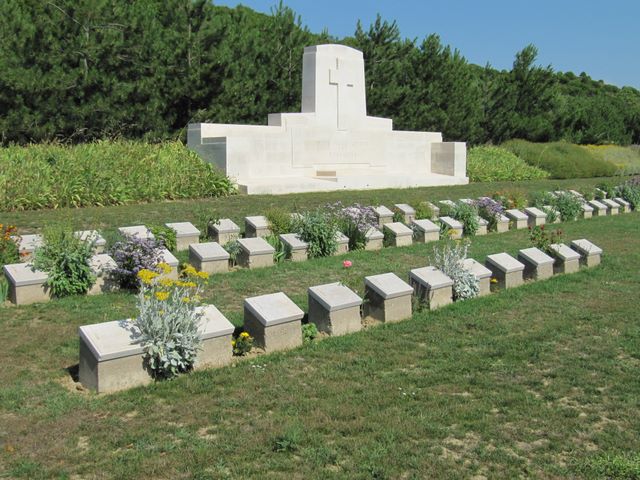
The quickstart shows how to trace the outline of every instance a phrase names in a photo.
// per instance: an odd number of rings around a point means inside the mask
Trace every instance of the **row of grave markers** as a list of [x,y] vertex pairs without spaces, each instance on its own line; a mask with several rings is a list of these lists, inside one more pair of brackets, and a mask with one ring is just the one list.
[[[214,242],[199,243],[200,231],[189,222],[166,223],[168,227],[176,232],[176,247],[178,251],[189,250],[189,263],[197,269],[211,274],[228,272],[230,255],[222,246],[232,241],[237,241],[240,248],[236,261],[242,268],[259,268],[273,265],[275,248],[263,238],[271,234],[267,218],[263,216],[245,216],[245,238],[240,238],[241,230],[231,219],[224,219],[208,226],[208,234]],[[373,208],[378,220],[378,228],[371,228],[366,234],[365,250],[378,250],[383,248],[384,232],[388,232],[392,246],[408,246],[415,241],[423,243],[440,240],[441,227],[434,221],[446,226],[453,240],[463,237],[464,224],[448,216],[439,216],[440,208],[428,202],[434,213],[434,218],[415,220],[416,211],[409,204],[394,204],[404,217],[404,222],[393,222],[394,212],[385,206],[378,206]],[[4,273],[9,282],[9,301],[18,305],[47,301],[52,297],[46,287],[47,277],[46,272],[34,270],[31,265],[21,264],[4,265]],[[81,239],[95,241],[96,253],[89,264],[97,278],[96,283],[88,293],[92,295],[116,290],[117,286],[108,272],[116,267],[115,261],[103,251],[107,242],[96,230],[75,232]],[[546,224],[547,213],[535,207],[528,207],[523,210],[509,209],[497,218],[497,233],[504,232],[510,228],[519,229]],[[622,198],[583,201],[583,218],[611,215],[631,211],[631,205]],[[308,245],[294,233],[279,235],[290,260],[295,261],[306,261]],[[23,262],[28,262],[36,248],[42,245],[42,235],[32,234],[20,236],[19,249]],[[161,249],[158,261],[166,263],[171,267],[170,278],[177,278],[179,261],[168,249]],[[120,234],[142,238],[153,238],[151,231],[143,225],[118,228]],[[337,232],[336,239],[338,246],[336,255],[347,253],[349,240],[342,232]],[[478,216],[479,229],[476,235],[486,235],[488,222]],[[437,203],[455,207],[451,200],[444,200]],[[569,190],[571,194],[583,198],[578,191]],[[473,199],[460,199],[470,204]]]
[[[366,304],[358,294],[340,283],[331,283],[308,288],[308,321],[316,325],[319,331],[335,336],[361,331],[363,318],[371,318],[380,322],[397,322],[411,317],[414,297],[432,309],[440,308],[453,302],[453,280],[435,267],[428,266],[409,270],[409,284],[393,273],[385,273],[364,278]],[[143,350],[137,339],[139,333],[130,319],[82,326],[79,330],[80,346],[79,379],[84,386],[99,393],[107,393],[150,383],[152,379],[144,364]],[[521,285],[525,279],[540,280],[551,277],[555,273],[571,273],[577,271],[581,263],[589,267],[599,264],[602,250],[587,240],[574,240],[571,245],[555,244],[551,246],[552,257],[537,248],[528,248],[519,251],[517,259],[505,252],[488,256],[484,265],[469,257],[463,264],[479,280],[480,296],[489,295],[491,278],[495,278],[501,288],[511,288]],[[278,292],[244,299],[244,330],[254,338],[254,344],[266,353],[294,348],[302,345],[302,320],[305,314],[284,292]],[[232,360],[232,340],[235,327],[214,305],[204,305],[201,323],[202,349],[193,368],[227,366]]]

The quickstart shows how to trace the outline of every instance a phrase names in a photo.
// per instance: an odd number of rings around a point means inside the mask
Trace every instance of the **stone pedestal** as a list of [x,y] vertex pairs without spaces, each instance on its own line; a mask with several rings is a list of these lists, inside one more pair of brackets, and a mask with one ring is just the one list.
[[510,222],[514,229],[522,229],[527,228],[528,224],[528,216],[524,213],[519,210],[515,209],[510,209],[505,211],[505,215],[509,218]]
[[458,239],[462,238],[464,229],[463,223],[457,220],[447,216],[439,217],[439,221],[448,229],[446,234],[452,239]]
[[631,210],[631,204],[624,199],[620,197],[616,197],[613,199],[620,207],[620,212],[623,213],[629,213]]
[[270,224],[265,216],[250,216],[245,218],[245,237],[250,238],[262,238],[271,235]]
[[422,301],[426,302],[431,310],[447,305],[453,302],[453,280],[439,270],[431,266],[415,269],[410,270],[409,281],[414,290],[416,297]]
[[408,225],[416,218],[416,213],[414,208],[410,205],[401,203],[402,204],[394,204],[395,208],[399,210],[402,214],[404,218],[403,217],[403,222]]
[[498,285],[502,288],[511,288],[519,286],[523,283],[523,273],[525,265],[520,262],[510,255],[506,253],[498,253],[500,254],[489,255],[486,259],[485,266],[492,271],[493,277],[497,279]]
[[601,261],[602,249],[586,239],[579,239],[571,242],[570,247],[580,254],[580,263],[587,267],[591,267],[599,265]]
[[230,255],[221,245],[216,242],[209,242],[205,243],[191,244],[189,247],[189,263],[196,269],[210,274],[225,273],[229,271],[229,263]]
[[593,208],[593,216],[606,216],[607,214],[608,207],[603,203],[597,200],[592,200],[587,203]]
[[136,237],[140,239],[151,239],[155,238],[151,231],[147,227],[143,225],[139,225],[137,226],[119,227],[118,230],[121,234],[127,237]]
[[304,261],[308,259],[308,243],[301,240],[298,234],[281,234],[279,237],[281,241],[284,245],[287,253],[287,257],[293,261]]
[[294,348],[302,344],[301,320],[305,313],[281,291],[277,293],[248,298],[244,302],[244,328],[254,339],[254,344],[269,352]]
[[308,288],[309,313],[308,314],[309,322],[315,324],[319,331],[335,336],[342,335],[358,331],[362,328],[360,310],[362,299],[354,292],[340,283],[332,283]]
[[98,231],[94,230],[87,230],[83,231],[77,231],[73,233],[83,241],[89,241],[94,243],[94,251],[96,254],[100,254],[104,253],[106,245],[106,240]]
[[478,229],[476,233],[476,236],[482,236],[487,235],[488,231],[488,221],[487,221],[483,218],[479,216],[476,217],[476,218],[478,222]]
[[167,264],[171,267],[171,271],[167,274],[162,275],[173,280],[178,280],[178,275],[179,261],[168,249],[164,248],[160,250],[159,259],[159,263],[163,262]]
[[47,273],[32,269],[31,263],[18,263],[18,264],[3,265],[4,274],[9,284],[8,291],[8,300],[15,305],[25,305],[33,303],[50,301],[51,296],[51,292],[45,285],[48,278]]
[[[143,360],[143,347],[138,343],[139,331],[130,320],[121,320],[79,327],[80,347],[79,379],[84,386],[99,393],[109,393],[151,383],[153,380]],[[232,362],[232,348],[231,344],[234,327],[213,305],[208,305],[198,308],[204,313],[199,323],[202,343],[193,369],[222,366]]]
[[335,238],[337,243],[337,249],[334,255],[339,255],[348,253],[349,249],[349,238],[341,232],[336,232]]
[[528,216],[528,226],[532,228],[536,226],[540,226],[546,223],[547,214],[543,211],[535,207],[529,207],[524,209],[524,213]]
[[179,222],[175,223],[166,223],[165,225],[176,232],[176,251],[184,251],[189,249],[189,245],[199,243],[200,232],[191,222]]
[[440,208],[434,204],[428,201],[426,203],[431,209],[433,213],[432,212],[431,220],[437,220],[440,216]]
[[587,203],[583,203],[581,206],[582,210],[582,216],[584,219],[588,219],[592,218],[594,210],[592,206]]
[[580,254],[566,245],[564,244],[551,244],[550,247],[551,252],[550,252],[555,259],[554,266],[554,273],[573,273],[579,271]]
[[569,193],[580,199],[584,199],[584,196],[579,192],[575,190],[569,189],[571,190],[568,190]]
[[374,214],[378,220],[378,226],[382,228],[384,224],[393,222],[393,212],[386,207],[381,205],[379,206],[373,207]]
[[237,258],[238,265],[251,269],[272,266],[274,262],[273,256],[276,250],[263,238],[255,237],[253,238],[249,238],[239,239],[240,251]]
[[214,241],[223,246],[230,242],[237,240],[240,236],[240,227],[231,220],[227,218],[221,219],[216,223],[209,224],[208,229],[208,236]]
[[505,232],[509,230],[510,220],[508,216],[504,215],[501,214],[497,216],[496,221],[496,231],[497,233],[501,233]]
[[390,246],[398,247],[411,245],[413,242],[413,231],[403,223],[399,222],[394,222],[390,223],[386,223],[383,227]]
[[[561,215],[559,211],[554,207],[550,205],[544,205],[542,208],[544,213],[546,213],[547,217],[547,223],[555,223],[553,224],[561,223],[562,221]],[[548,218],[550,214],[555,214],[555,220],[552,222],[548,222]]]
[[463,261],[463,267],[472,273],[478,281],[479,287],[479,296],[484,296],[490,294],[490,282],[492,274],[491,270],[490,270],[483,265],[472,258],[468,258]]
[[365,297],[368,301],[365,305],[365,316],[370,317],[376,320],[387,323],[396,322],[409,318],[412,314],[412,301],[413,287],[402,280],[396,275],[392,273],[386,273],[377,275],[365,277]]
[[554,259],[542,251],[534,247],[520,250],[518,254],[518,260],[525,265],[524,273],[524,277],[528,279],[539,280],[543,280],[553,276],[553,271]]
[[92,287],[87,293],[88,295],[92,295],[117,291],[119,288],[119,283],[113,276],[113,271],[117,268],[117,264],[109,254],[95,254],[90,260],[90,266],[93,273],[96,277],[96,281]]
[[20,261],[25,262],[30,262],[33,258],[33,254],[37,248],[41,247],[44,243],[42,235],[36,234],[24,234],[26,235],[16,236],[12,237],[16,244],[17,245],[20,258]]
[[618,215],[620,206],[617,202],[611,199],[603,199],[602,203],[607,206],[607,211],[609,215]]
[[431,221],[424,219],[422,220],[413,220],[411,224],[413,229],[413,235],[415,240],[420,243],[425,243],[439,240],[440,236],[440,227]]
[[384,234],[379,230],[373,227],[365,234],[366,239],[365,250],[370,250],[370,251],[383,249]]

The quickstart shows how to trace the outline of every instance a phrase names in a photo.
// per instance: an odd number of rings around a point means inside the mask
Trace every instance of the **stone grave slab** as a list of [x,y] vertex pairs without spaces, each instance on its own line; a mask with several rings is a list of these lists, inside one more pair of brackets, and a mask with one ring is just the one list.
[[384,224],[388,223],[393,222],[393,212],[385,206],[381,205],[380,206],[372,207],[375,215],[378,220],[378,226],[382,228]]
[[554,272],[553,266],[554,264],[554,258],[548,255],[538,248],[533,247],[519,250],[518,256],[518,260],[525,265],[524,275],[525,279],[542,280],[552,277]]
[[490,282],[492,274],[491,270],[487,268],[479,262],[472,258],[468,258],[462,261],[463,267],[474,275],[478,281],[479,289],[479,296],[484,296],[490,294]]
[[582,209],[582,215],[584,219],[587,219],[592,218],[594,210],[592,206],[587,203],[582,203],[581,207]]
[[453,280],[436,268],[430,266],[410,270],[409,282],[414,289],[414,292],[417,298],[426,302],[431,310],[447,305],[453,302]]
[[39,234],[23,234],[25,235],[15,236],[11,238],[16,242],[21,262],[27,262],[33,259],[33,254],[37,248],[41,247],[44,243],[43,236]]
[[349,238],[341,232],[337,231],[335,237],[337,244],[337,249],[334,255],[338,255],[345,254],[349,251]]
[[528,224],[528,216],[520,210],[514,209],[509,209],[505,211],[505,215],[509,218],[510,222],[513,226],[513,228],[518,229],[522,229],[527,228]]
[[404,216],[403,221],[407,225],[411,223],[416,217],[416,213],[414,208],[410,205],[405,203],[400,203],[394,205],[402,214]]
[[593,216],[606,216],[607,214],[608,207],[603,203],[597,200],[592,200],[587,203],[593,208]]
[[499,214],[496,219],[496,231],[497,233],[501,233],[505,232],[509,230],[510,223],[510,219],[506,215],[500,214]]
[[462,238],[464,229],[463,223],[451,217],[447,216],[439,217],[439,221],[447,228],[447,235],[452,239],[458,239]]
[[478,229],[476,233],[476,236],[482,236],[487,235],[488,231],[488,226],[489,222],[483,218],[479,216],[476,216],[476,217],[478,224]]
[[147,227],[143,225],[136,225],[138,226],[119,227],[118,230],[121,234],[127,237],[136,237],[140,239],[151,239],[155,238],[151,231]]
[[381,231],[374,227],[371,227],[367,232],[365,236],[366,238],[365,250],[369,250],[371,251],[375,250],[379,250],[383,248],[384,235]]
[[117,291],[119,288],[118,280],[113,277],[113,271],[117,268],[117,264],[110,255],[102,253],[100,254],[93,255],[90,260],[90,266],[93,273],[96,277],[96,281],[92,287],[87,293],[89,295],[93,295]]
[[275,252],[275,248],[270,245],[267,241],[260,237],[251,237],[237,240],[240,246],[240,251],[237,259],[237,263],[242,266],[251,269],[272,266],[274,262],[273,256]]
[[291,299],[281,292],[244,299],[244,328],[254,339],[254,343],[268,352],[293,348],[302,345],[301,320],[305,314]]
[[425,243],[439,240],[440,236],[440,227],[436,224],[430,220],[423,219],[421,220],[413,220],[411,224],[414,234],[414,238],[417,242],[421,243]]
[[489,255],[486,259],[485,266],[492,271],[493,276],[498,281],[498,285],[502,288],[511,288],[519,286],[523,283],[523,273],[525,265],[507,253],[499,253],[497,254]]
[[591,267],[599,265],[601,261],[601,257],[603,250],[599,247],[586,239],[580,239],[571,241],[570,247],[580,254],[580,263],[587,267]]
[[167,248],[162,248],[159,252],[159,258],[158,263],[164,263],[168,264],[171,268],[170,273],[161,275],[174,280],[178,280],[178,275],[179,261]]
[[574,273],[579,270],[580,254],[565,244],[550,244],[550,254],[555,258],[554,267],[554,273]]
[[612,200],[619,204],[621,213],[627,213],[631,211],[631,204],[627,201],[624,199],[620,197],[616,197]]
[[230,242],[237,240],[240,236],[240,227],[230,219],[224,218],[215,223],[210,223],[208,227],[208,233],[210,238],[214,241],[223,246]]
[[543,211],[536,207],[528,207],[523,210],[528,218],[528,226],[532,228],[536,226],[540,226],[546,223],[547,214]]
[[189,249],[189,245],[199,243],[200,232],[191,222],[178,222],[174,223],[166,223],[165,225],[176,232],[176,251],[184,251]]
[[189,245],[189,263],[196,269],[210,274],[225,273],[229,271],[229,263],[230,255],[218,242],[207,242],[205,243],[197,243]]
[[325,284],[308,288],[308,298],[309,310],[308,314],[309,322],[315,324],[319,331],[335,336],[342,335],[358,331],[362,328],[360,309],[363,301],[355,292],[340,283]]
[[385,273],[377,275],[365,277],[365,298],[369,299],[365,306],[365,316],[386,323],[397,322],[412,316],[412,301],[413,287],[405,282],[396,275],[392,273]]
[[40,302],[50,301],[51,295],[50,289],[44,285],[48,279],[47,273],[39,270],[34,270],[31,263],[19,263],[17,264],[9,264],[3,266],[4,275],[8,282],[8,300],[15,305],[25,305]]
[[249,216],[245,218],[245,238],[263,238],[271,235],[270,225],[268,219],[264,216]]
[[439,218],[440,214],[440,208],[436,205],[431,202],[427,201],[426,204],[430,207],[432,211],[432,215],[431,220],[436,220]]
[[281,234],[279,237],[284,245],[287,252],[287,257],[293,261],[304,261],[308,259],[308,249],[309,245],[306,241],[301,240],[298,234],[291,233],[289,234]]
[[389,239],[391,246],[399,247],[411,245],[413,242],[413,230],[401,222],[392,222],[390,223],[386,223],[383,227],[386,234]]
[[[560,212],[554,207],[550,205],[545,205],[542,207],[547,216],[547,223],[554,223],[554,224],[563,222],[562,221],[562,220]],[[548,218],[551,213],[555,214],[555,220],[552,222],[548,222]]]
[[615,201],[611,199],[604,199],[603,198],[602,203],[606,205],[608,210],[607,211],[609,215],[618,215],[619,213],[620,205]]
[[568,192],[578,198],[583,199],[584,197],[581,193],[575,190],[570,189]]
[[89,241],[94,243],[94,251],[96,254],[100,254],[104,253],[106,245],[106,239],[96,230],[86,230],[82,231],[77,231],[73,233],[83,241]]
[[[110,393],[151,383],[153,380],[143,361],[143,349],[139,342],[139,331],[131,320],[122,320],[82,326],[79,328],[80,346],[79,379],[84,386],[99,393]],[[200,323],[200,336],[202,343],[193,369],[224,366],[232,361],[232,349],[231,344],[234,327],[214,305],[206,305],[198,308],[203,314]]]

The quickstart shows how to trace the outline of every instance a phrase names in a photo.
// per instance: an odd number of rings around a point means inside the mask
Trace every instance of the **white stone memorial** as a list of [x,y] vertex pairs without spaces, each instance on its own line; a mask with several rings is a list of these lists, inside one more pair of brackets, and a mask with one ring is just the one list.
[[138,226],[119,227],[118,230],[121,234],[127,237],[136,237],[140,239],[151,239],[155,238],[151,232],[146,226],[142,225],[136,225]]
[[411,224],[412,228],[414,232],[414,238],[417,242],[421,243],[425,243],[433,241],[438,241],[440,236],[440,227],[431,221],[426,219],[420,220],[413,220]]
[[83,231],[77,231],[73,233],[83,241],[88,241],[93,242],[94,246],[94,250],[96,254],[100,254],[104,253],[106,245],[106,240],[98,231],[94,230],[87,230]]
[[601,261],[601,257],[603,250],[599,247],[586,239],[579,239],[571,242],[570,247],[579,253],[581,257],[579,262],[587,267],[591,267],[599,265]]
[[37,248],[41,247],[44,243],[43,235],[37,234],[26,234],[24,235],[11,237],[16,242],[18,249],[19,254],[21,262],[27,262],[33,258],[33,254]]
[[592,218],[594,210],[592,206],[587,203],[583,203],[581,206],[584,219],[588,219]]
[[421,300],[427,303],[431,310],[447,305],[453,302],[453,280],[445,274],[433,266],[419,268],[410,270],[409,279],[409,283],[413,286],[416,297]]
[[603,199],[601,202],[607,206],[609,216],[610,215],[618,215],[620,207],[619,203],[611,199]]
[[386,273],[377,275],[365,277],[365,296],[368,300],[364,307],[365,313],[365,317],[369,317],[382,322],[397,322],[412,316],[412,301],[413,287],[405,282],[393,273]]
[[302,344],[302,336],[301,323],[304,313],[293,301],[281,292],[244,299],[244,328],[254,339],[256,345],[264,349],[266,353],[274,351],[294,348]]
[[203,243],[198,243],[189,245],[189,263],[198,270],[211,274],[228,272],[230,255],[221,245],[216,242],[207,242]]
[[175,231],[176,235],[176,251],[184,251],[189,249],[189,245],[199,243],[200,232],[191,222],[177,222],[175,223],[166,223],[165,226]]
[[613,200],[620,205],[620,212],[623,213],[627,213],[631,211],[631,204],[627,201],[624,199],[620,197],[615,197]]
[[366,232],[365,237],[366,239],[365,250],[373,251],[374,250],[379,250],[383,248],[384,235],[381,231],[374,227],[372,227]]
[[[366,112],[364,61],[362,52],[343,45],[330,44],[306,47],[303,58],[301,113],[269,114],[267,126],[202,123],[188,125],[187,145],[236,181],[241,192],[250,194],[269,193],[286,193],[333,190],[466,184],[466,143],[443,143],[442,133],[394,131],[391,119],[371,117]],[[250,96],[258,92],[245,92]]]
[[523,273],[525,265],[507,253],[500,253],[487,256],[485,263],[485,266],[492,271],[493,275],[498,280],[498,285],[502,288],[511,288],[519,286],[523,283]]
[[262,238],[257,237],[255,238],[249,238],[239,239],[240,251],[237,258],[237,263],[241,266],[251,269],[272,266],[274,262],[274,258],[275,248]]
[[179,261],[167,248],[161,248],[159,254],[158,263],[166,263],[171,269],[170,273],[164,274],[163,272],[162,276],[174,280],[178,280],[178,275]]
[[528,216],[520,210],[514,209],[509,209],[505,211],[505,214],[513,224],[513,228],[518,229],[522,229],[527,228],[528,224]]
[[409,224],[415,219],[416,215],[416,211],[411,205],[407,204],[395,204],[394,206],[403,216],[403,221],[405,224]]
[[546,222],[547,214],[543,211],[536,207],[528,207],[524,209],[524,211],[528,218],[528,226],[532,228],[536,226],[543,226]]
[[378,226],[382,228],[384,224],[393,222],[393,216],[394,214],[392,210],[383,205],[373,207],[372,208],[375,215],[378,220]]
[[528,279],[539,280],[543,280],[552,277],[554,272],[553,273],[554,258],[549,256],[541,250],[535,247],[528,248],[519,250],[518,255],[518,260],[525,265],[524,273],[524,277]]
[[454,240],[462,238],[464,229],[463,223],[455,219],[448,216],[444,216],[439,218],[440,222],[444,225],[447,230],[447,234],[449,238]]
[[230,219],[224,218],[215,223],[210,223],[208,226],[208,233],[212,240],[223,246],[228,243],[237,240],[240,236],[240,227]]
[[605,204],[600,201],[596,200],[592,200],[588,202],[588,205],[592,207],[593,209],[593,216],[606,216],[608,208]]
[[16,264],[9,264],[3,266],[4,275],[9,284],[8,289],[8,300],[15,305],[25,305],[38,302],[43,302],[48,301],[51,297],[51,292],[45,285],[48,279],[47,273],[39,270],[34,270],[30,263],[20,263]]
[[96,278],[95,282],[91,289],[86,293],[89,295],[93,295],[117,291],[119,287],[118,281],[113,277],[113,272],[117,267],[117,265],[113,258],[107,254],[101,253],[92,256],[89,263],[92,271]]
[[337,244],[337,249],[334,255],[338,255],[345,254],[349,251],[349,238],[341,232],[337,231],[335,237]]
[[249,216],[245,218],[245,237],[250,238],[258,237],[263,238],[271,235],[271,231],[270,226],[268,219],[264,216]]
[[401,222],[393,222],[391,223],[386,223],[383,228],[384,230],[384,234],[388,242],[389,246],[393,246],[398,247],[411,245],[413,242],[413,230]]
[[550,252],[555,259],[554,268],[554,273],[576,273],[579,269],[581,255],[567,245],[561,243],[559,244],[552,244],[549,246]]
[[308,288],[308,301],[309,309],[308,316],[309,322],[315,324],[319,331],[330,335],[337,336],[359,331],[362,328],[360,310],[363,301],[357,294],[347,287],[339,283],[325,284]]
[[472,273],[476,278],[478,280],[479,292],[478,296],[484,296],[490,294],[490,282],[492,274],[491,270],[487,268],[479,262],[472,258],[468,258],[462,261],[463,268]]
[[287,234],[283,234],[279,235],[280,240],[285,248],[286,254],[289,259],[296,262],[299,261],[304,261],[308,259],[308,250],[309,244],[301,239],[299,235],[294,233]]

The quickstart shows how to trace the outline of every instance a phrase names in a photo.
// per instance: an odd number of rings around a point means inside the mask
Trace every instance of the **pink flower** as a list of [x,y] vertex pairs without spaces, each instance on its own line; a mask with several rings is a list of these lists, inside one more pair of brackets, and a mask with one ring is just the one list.
[[352,262],[350,260],[347,260],[343,261],[343,267],[346,268],[350,268],[352,266]]

